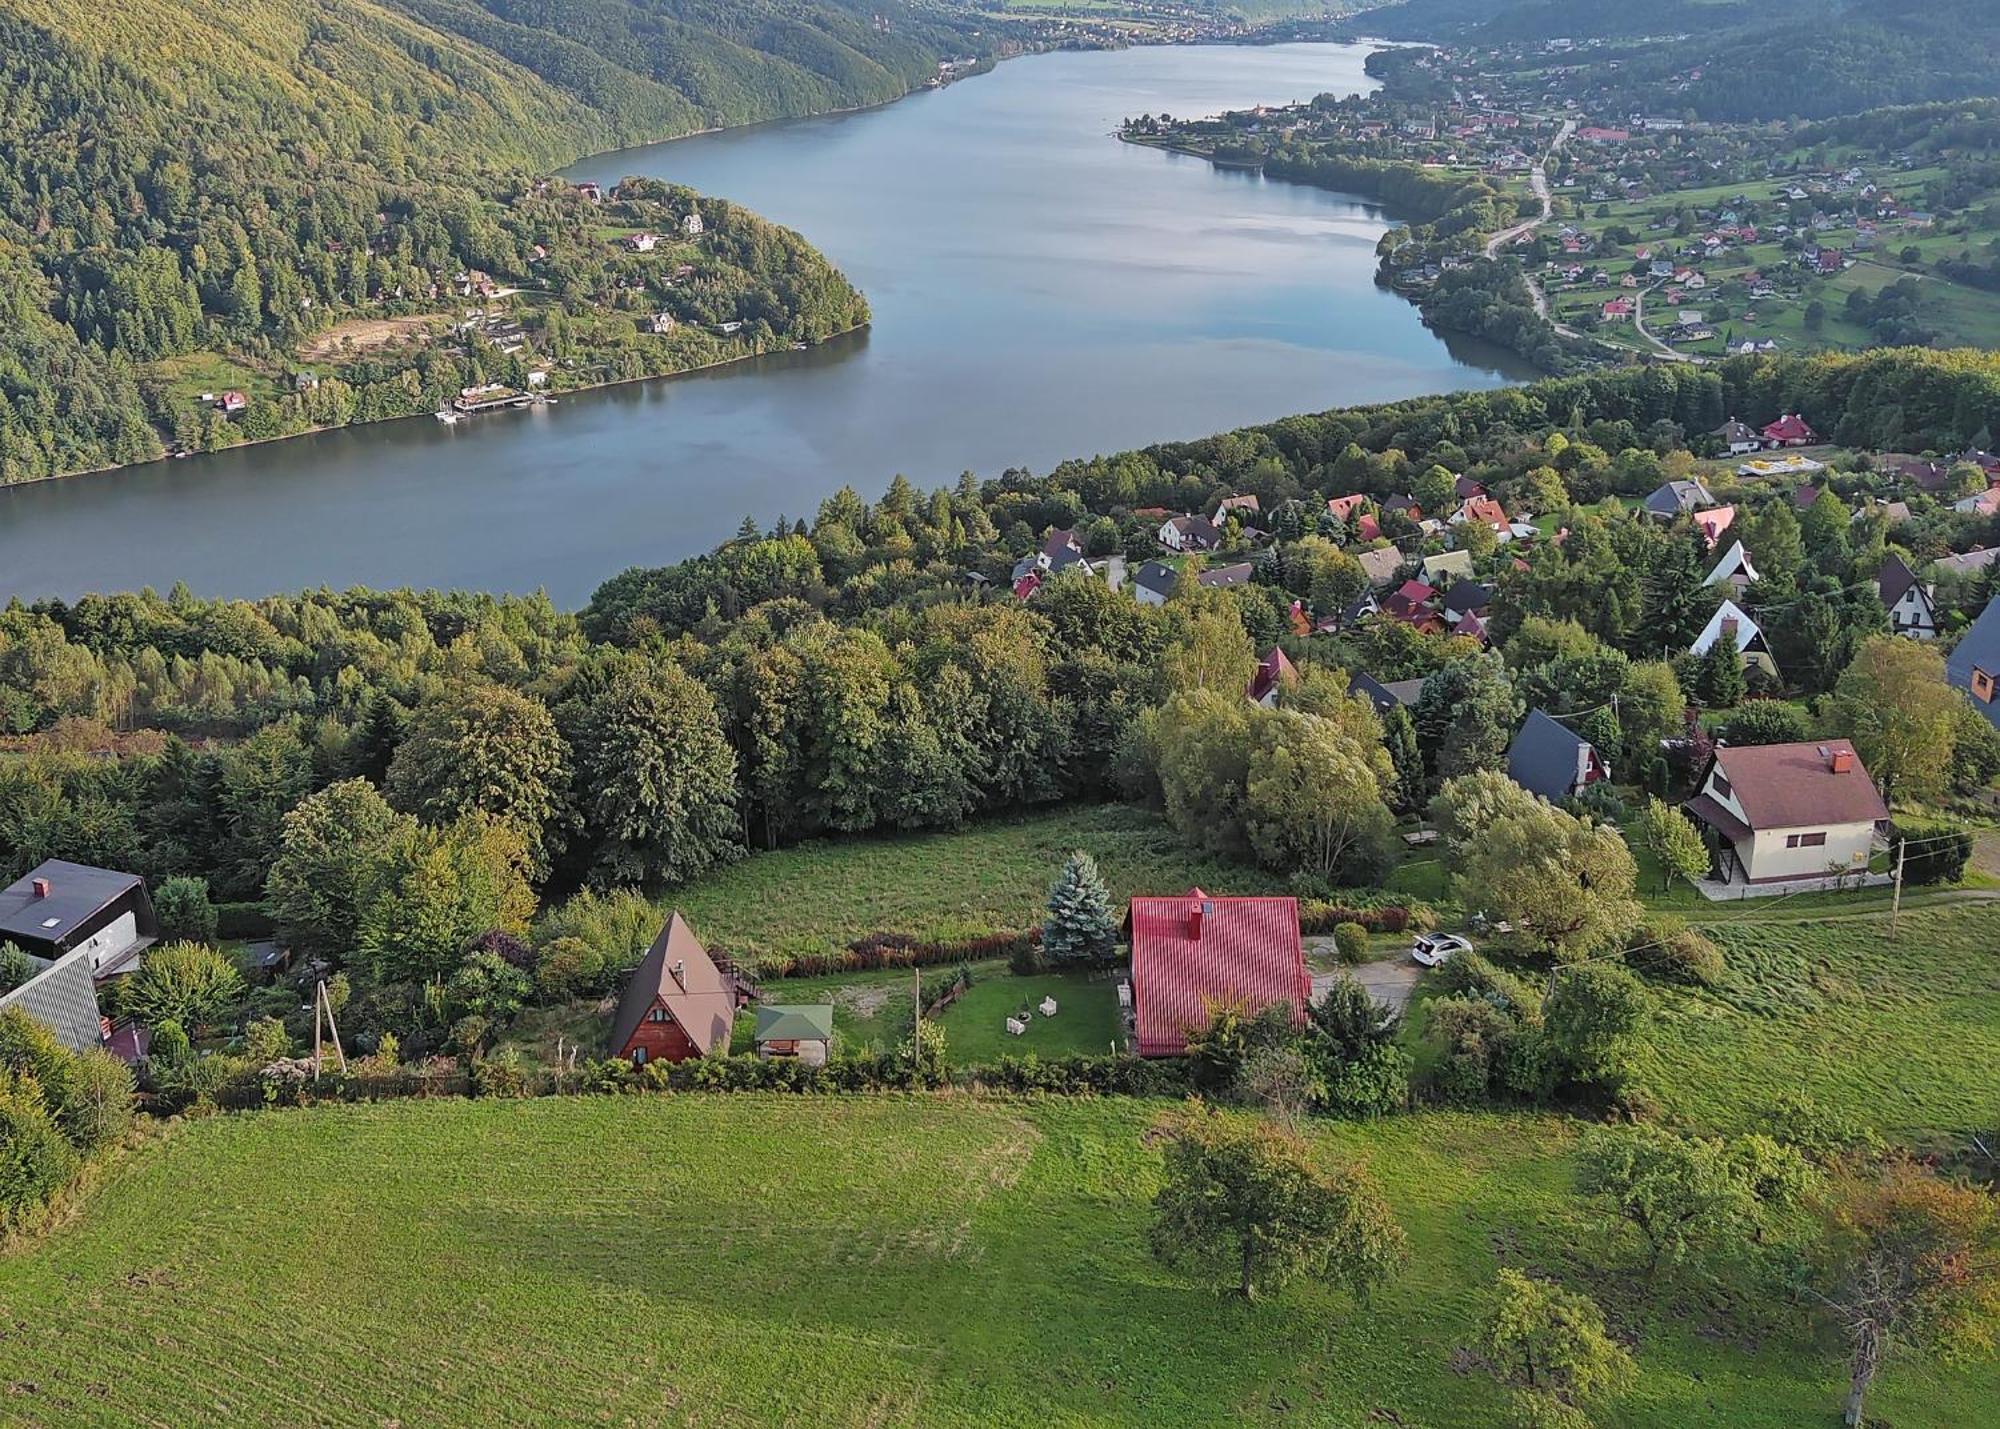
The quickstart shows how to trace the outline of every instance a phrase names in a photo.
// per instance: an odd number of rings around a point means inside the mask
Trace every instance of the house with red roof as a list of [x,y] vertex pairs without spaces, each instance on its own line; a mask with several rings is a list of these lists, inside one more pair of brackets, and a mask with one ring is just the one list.
[[1510,532],[1510,524],[1506,511],[1496,499],[1483,494],[1467,498],[1451,519],[1451,524],[1479,523],[1487,526],[1504,537]]
[[1184,1055],[1189,1034],[1207,1028],[1215,1007],[1237,1005],[1252,1013],[1280,1003],[1290,1005],[1296,1025],[1304,1025],[1311,997],[1311,981],[1303,954],[1297,899],[1286,897],[1214,897],[1197,888],[1182,896],[1132,898],[1126,928],[1132,952],[1130,983],[1135,1050],[1142,1058]]
[[1367,497],[1361,494],[1352,494],[1341,497],[1331,498],[1326,502],[1329,514],[1345,522],[1351,519],[1354,513],[1367,502]]
[[1632,319],[1634,308],[1633,300],[1621,297],[1606,301],[1601,308],[1601,318],[1606,321],[1625,321]]
[[678,1062],[705,1056],[718,1049],[727,1054],[736,1011],[750,1000],[750,989],[730,969],[718,964],[698,941],[679,911],[675,911],[627,982],[614,1017],[608,1045],[612,1056],[640,1065],[650,1061]]
[[1707,547],[1712,550],[1716,547],[1721,533],[1732,525],[1736,512],[1735,505],[1723,505],[1694,513],[1692,518],[1695,525],[1703,534]]
[[1787,414],[1760,429],[1764,438],[1771,447],[1799,447],[1814,444],[1819,440],[1818,436],[1799,414]]
[[[1295,685],[1300,678],[1297,669],[1280,648],[1274,646],[1260,661],[1246,689],[1246,697],[1252,703],[1267,708],[1275,708],[1280,690]],[[1299,609],[1295,602],[1295,612]]]
[[1423,581],[1412,578],[1382,600],[1380,606],[1382,613],[1423,629],[1427,627],[1435,628],[1440,625],[1434,606],[1437,591]]
[[1866,872],[1878,826],[1890,817],[1884,801],[1850,742],[1833,740],[1775,745],[1717,747],[1695,795],[1682,807],[1711,833],[1717,870],[1724,882],[1767,884]]
[[1382,532],[1377,517],[1371,513],[1361,513],[1355,524],[1356,539],[1362,541],[1373,541],[1382,537]]

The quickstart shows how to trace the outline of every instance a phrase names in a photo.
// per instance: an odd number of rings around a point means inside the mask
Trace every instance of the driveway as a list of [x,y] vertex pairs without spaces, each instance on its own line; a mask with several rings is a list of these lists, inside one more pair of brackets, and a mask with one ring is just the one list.
[[1314,973],[1312,977],[1312,998],[1319,1002],[1341,976],[1351,976],[1367,990],[1376,1002],[1400,1015],[1406,1008],[1414,988],[1423,971],[1405,952],[1391,958],[1372,961],[1331,973]]

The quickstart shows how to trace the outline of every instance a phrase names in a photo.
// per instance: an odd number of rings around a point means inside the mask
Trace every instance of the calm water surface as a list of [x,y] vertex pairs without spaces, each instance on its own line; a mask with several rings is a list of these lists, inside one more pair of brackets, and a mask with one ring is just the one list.
[[695,376],[568,396],[555,408],[490,416],[449,428],[423,417],[0,493],[0,599],[186,583],[200,594],[252,595],[330,583],[547,590],[560,604],[579,605],[602,579],[629,565],[667,563],[727,539],[743,516],[807,515],[844,482],[873,497],[899,470],[921,485],[1200,434],[1300,411],[1496,383],[1530,375],[1504,352],[1431,334],[1409,304],[1372,286],[1374,243],[1388,222],[1376,206],[1119,143],[1108,136],[1122,117],[1143,112],[1199,113],[1371,88],[1359,46],[1150,48],[1037,56],[876,111],[739,130],[602,156],[574,167],[577,179],[654,174],[738,201],[807,235],[870,296],[874,328],[824,347]]

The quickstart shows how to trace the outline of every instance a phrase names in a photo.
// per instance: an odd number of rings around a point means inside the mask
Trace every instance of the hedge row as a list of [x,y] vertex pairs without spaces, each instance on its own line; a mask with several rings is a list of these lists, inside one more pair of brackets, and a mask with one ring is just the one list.
[[1414,926],[1428,926],[1428,910],[1397,904],[1360,908],[1316,900],[1302,900],[1300,907],[1301,933],[1306,936],[1328,935],[1341,923],[1356,923],[1372,933],[1402,933]]
[[1003,930],[973,937],[943,940],[890,932],[873,932],[837,950],[759,953],[749,960],[758,978],[773,979],[816,976],[888,968],[906,968],[1010,957],[1039,943],[1040,929]]

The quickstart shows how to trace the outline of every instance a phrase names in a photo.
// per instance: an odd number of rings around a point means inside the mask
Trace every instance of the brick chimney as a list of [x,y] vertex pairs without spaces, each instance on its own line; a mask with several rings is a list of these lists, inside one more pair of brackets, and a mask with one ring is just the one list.
[[686,991],[685,972],[685,962],[677,959],[671,966],[670,971],[673,978],[683,991]]
[[33,878],[31,885],[34,899],[44,899],[50,896],[51,890],[50,880],[44,877]]
[[1836,748],[1831,751],[1829,763],[1831,772],[1835,774],[1848,773],[1854,766],[1854,752],[1849,748]]
[[1725,616],[1722,621],[1720,627],[1720,635],[1734,644],[1740,624],[1735,616]]
[[1187,927],[1189,939],[1195,943],[1201,940],[1205,914],[1209,906],[1206,894],[1197,887],[1191,893],[1191,904],[1188,915]]

